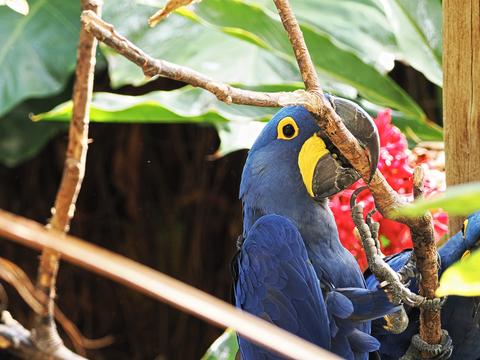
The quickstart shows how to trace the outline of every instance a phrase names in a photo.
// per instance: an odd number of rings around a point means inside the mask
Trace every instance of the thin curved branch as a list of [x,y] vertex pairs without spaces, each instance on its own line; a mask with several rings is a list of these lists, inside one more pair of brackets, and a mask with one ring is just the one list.
[[228,104],[232,103],[265,107],[276,107],[297,104],[307,104],[311,101],[308,94],[302,90],[291,92],[260,92],[240,89],[221,82],[218,82],[190,68],[174,64],[164,60],[154,59],[117,32],[113,26],[103,20],[92,11],[84,11],[81,16],[81,20],[85,30],[110,47],[140,67],[147,77],[161,76],[187,83],[193,86],[202,88],[214,94],[219,100]]
[[276,6],[283,24],[293,48],[296,59],[307,91],[315,92],[321,95],[322,91],[321,87],[319,83],[318,76],[307,47],[301,30],[297,20],[289,4],[289,0],[273,0]]

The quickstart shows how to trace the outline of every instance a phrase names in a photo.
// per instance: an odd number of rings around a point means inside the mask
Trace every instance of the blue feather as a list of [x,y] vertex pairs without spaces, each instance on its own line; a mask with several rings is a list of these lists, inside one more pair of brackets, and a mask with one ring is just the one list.
[[[275,215],[268,215],[259,219],[250,230],[242,246],[238,260],[239,275],[235,291],[238,306],[247,311],[259,316],[266,318],[275,324],[304,338],[324,348],[330,349],[330,337],[328,317],[318,281],[314,272],[313,267],[309,264],[305,247],[300,234],[293,224],[286,218]],[[238,338],[243,359],[276,358],[274,355],[242,338]],[[272,273],[278,274],[272,277]]]

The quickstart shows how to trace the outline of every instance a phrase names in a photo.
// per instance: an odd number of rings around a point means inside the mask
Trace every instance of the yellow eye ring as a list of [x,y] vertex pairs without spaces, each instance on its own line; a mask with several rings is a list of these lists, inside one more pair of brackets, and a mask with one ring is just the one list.
[[299,130],[298,126],[295,121],[292,117],[286,117],[279,121],[279,122],[277,126],[277,139],[288,140],[290,140],[294,138],[299,135]]

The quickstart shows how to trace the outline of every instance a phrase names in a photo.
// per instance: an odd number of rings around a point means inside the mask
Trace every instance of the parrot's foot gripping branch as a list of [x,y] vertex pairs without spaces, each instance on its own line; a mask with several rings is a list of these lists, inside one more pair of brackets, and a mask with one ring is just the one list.
[[360,187],[352,195],[350,202],[352,218],[360,236],[366,255],[370,270],[380,282],[380,286],[389,296],[393,303],[404,304],[413,307],[417,307],[429,309],[438,309],[443,305],[444,299],[438,298],[432,299],[416,294],[409,289],[406,284],[411,279],[410,275],[417,277],[416,272],[414,269],[415,264],[413,260],[406,265],[399,273],[395,271],[385,262],[384,257],[380,249],[380,244],[378,238],[378,224],[372,220],[372,210],[367,216],[367,221],[363,216],[363,206],[356,202],[358,195],[368,187]]
[[[418,360],[422,359],[439,360],[444,360],[449,359],[452,354],[453,350],[453,346],[451,338],[446,330],[442,330],[442,336],[440,344],[429,344],[422,340],[418,334],[414,335],[412,338],[410,346],[406,353],[399,360]],[[421,355],[426,353],[427,357]]]
[[[396,273],[386,262],[380,248],[380,244],[378,238],[378,231],[379,225],[371,219],[376,209],[369,212],[364,221],[363,212],[363,206],[356,203],[357,196],[368,187],[362,187],[353,192],[350,202],[352,217],[361,239],[363,248],[365,249],[366,255],[370,269],[380,283],[379,287],[385,291],[393,303],[406,305],[431,310],[437,310],[441,308],[445,302],[447,297],[430,299],[414,293],[408,287],[412,278],[420,283],[421,277],[416,266],[416,260],[414,254],[403,267]],[[446,330],[442,330],[442,336],[440,344],[428,344],[417,334],[412,338],[410,347],[401,359],[404,360],[430,359],[435,360],[444,360],[450,358],[453,350],[452,340]],[[394,325],[389,327],[389,330],[394,333],[399,333],[395,330],[405,329],[408,324],[408,316],[404,322],[400,312],[397,318],[390,319],[390,323]],[[392,322],[394,319],[396,323]]]

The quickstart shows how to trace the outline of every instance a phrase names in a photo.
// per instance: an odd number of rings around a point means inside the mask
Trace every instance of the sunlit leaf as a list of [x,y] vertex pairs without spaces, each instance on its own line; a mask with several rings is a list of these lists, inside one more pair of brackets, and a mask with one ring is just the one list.
[[440,280],[440,285],[436,292],[437,296],[457,295],[464,296],[480,296],[480,251],[477,250],[467,257],[454,264],[445,270]]
[[27,1],[25,0],[0,0],[0,6],[4,5],[19,13],[23,15],[27,15],[29,11],[29,6]]
[[[266,50],[188,20],[178,15],[174,14],[163,21],[154,28],[149,27],[146,20],[157,7],[147,6],[131,0],[106,1],[103,18],[107,21],[111,22],[119,33],[125,36],[150,55],[192,68],[216,80],[231,83],[240,83],[250,85],[284,83],[300,80],[298,71],[295,64],[280,58]],[[101,45],[101,49],[107,57],[111,82],[113,87],[117,88],[127,84],[142,85],[148,81],[140,69],[122,56],[105,46]]]
[[400,52],[399,56],[406,62],[424,74],[427,78],[438,86],[442,86],[442,6],[440,0],[379,0],[383,7],[390,23],[395,34]]
[[[340,1],[322,0],[291,0],[290,2],[296,15],[300,22],[304,22],[329,35],[338,43],[349,48],[354,52],[365,62],[371,64],[382,73],[392,70],[397,50],[397,46],[394,34],[392,33],[390,24],[387,20],[382,8],[374,1],[366,0],[344,0]],[[266,0],[270,5],[274,2]]]
[[0,7],[0,116],[9,110],[16,104],[29,97],[44,97],[60,91],[73,70],[75,65],[76,55],[76,49],[79,33],[79,23],[80,5],[78,1],[51,0],[30,0],[30,13],[26,16],[21,16],[4,7]]
[[[362,96],[377,104],[398,109],[407,114],[420,118],[424,118],[424,113],[416,103],[391,79],[377,71],[374,66],[365,63],[351,50],[340,46],[328,35],[319,31],[308,25],[302,25],[302,31],[316,67],[322,77],[325,75],[357,89]],[[268,50],[274,54],[289,61],[293,64],[296,62],[287,36],[280,21],[276,15],[254,3],[235,0],[211,0],[200,3],[196,8],[195,13],[183,8],[180,13],[189,18],[258,46],[259,48]]]
[[[154,92],[140,96],[128,96],[109,93],[94,93],[91,115],[91,121],[96,122],[129,123],[184,123],[207,124],[215,126],[219,134],[221,141],[219,150],[215,155],[221,156],[236,150],[250,148],[264,126],[264,122],[273,116],[278,110],[277,108],[266,108],[236,105],[227,105],[219,101],[211,94],[201,89],[189,87],[185,87],[179,90]],[[439,140],[442,136],[441,130],[425,122],[419,122],[409,118],[399,112],[393,112],[392,116],[395,124],[403,129],[413,126],[417,132],[417,137],[424,141],[429,140]],[[67,121],[71,118],[71,101],[57,107],[49,112],[35,116],[34,120]],[[299,88],[302,84],[286,84],[282,85],[249,86],[245,88],[261,91],[293,91]],[[367,109],[374,117],[382,108],[371,105]]]
[[398,215],[415,216],[423,214],[426,210],[441,208],[448,212],[451,215],[467,215],[479,210],[480,210],[480,183],[473,183],[448,187],[444,193],[433,196],[429,199],[417,201],[410,205],[405,206],[398,210]]
[[237,337],[235,331],[229,327],[210,347],[201,359],[202,360],[235,360],[238,349]]
[[[186,87],[178,90],[153,92],[142,96],[130,96],[107,93],[96,93],[93,98],[90,117],[92,122],[129,123],[186,123],[207,124],[215,126],[222,142],[216,155],[222,155],[236,150],[250,147],[264,126],[263,122],[269,119],[278,109],[255,107],[240,105],[227,105],[217,100],[212,94],[197,88]],[[72,102],[67,102],[46,113],[35,116],[34,120],[67,121],[71,118]]]

